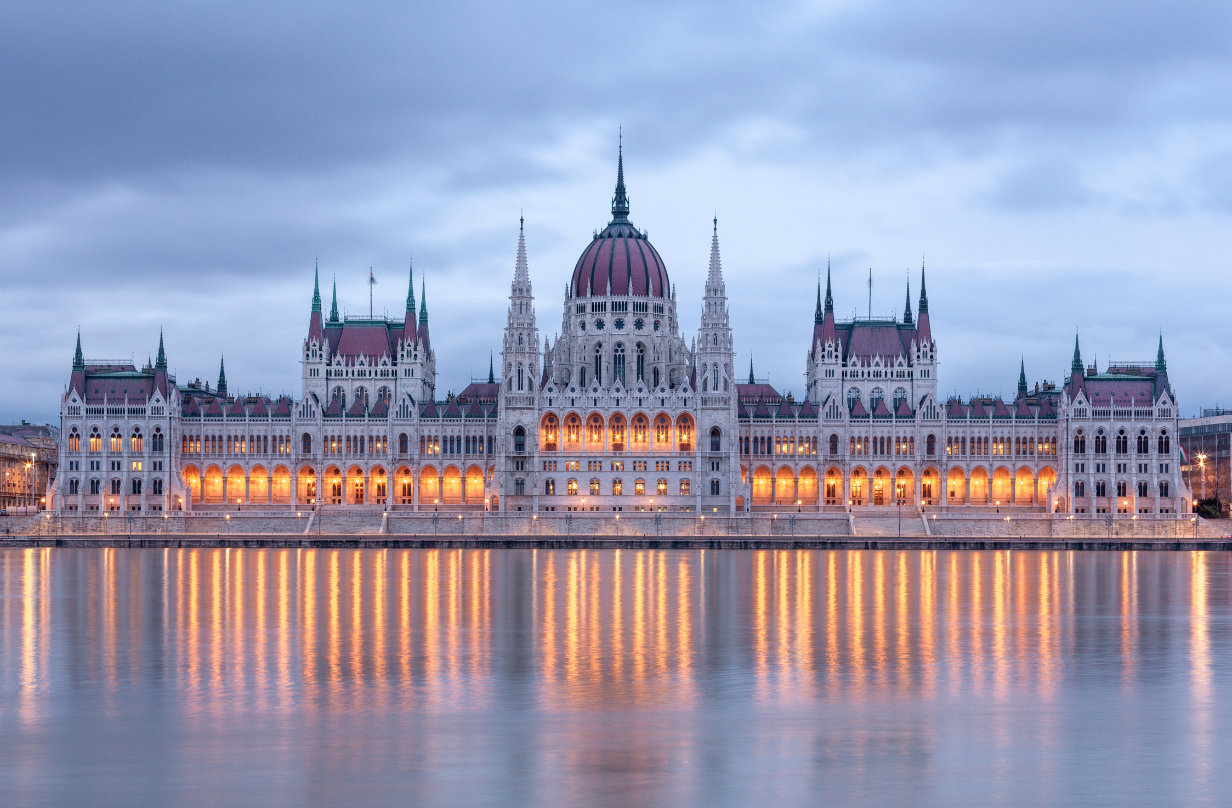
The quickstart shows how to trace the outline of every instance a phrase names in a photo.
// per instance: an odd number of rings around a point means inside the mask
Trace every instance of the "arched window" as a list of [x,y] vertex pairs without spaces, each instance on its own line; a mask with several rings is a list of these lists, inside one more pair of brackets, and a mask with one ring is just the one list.
[[893,400],[894,409],[896,410],[901,402],[907,399],[907,392],[905,388],[899,387],[894,391]]
[[114,427],[110,439],[110,449],[112,453],[119,453],[123,451],[122,442],[122,437],[118,427]]
[[525,431],[522,426],[518,426],[513,430],[514,447],[514,451],[520,453],[525,451]]
[[559,437],[559,425],[556,416],[550,413],[543,419],[542,434],[542,443],[544,451],[556,451]]
[[312,450],[312,438],[310,434],[306,432],[302,434],[302,453],[306,455],[311,454]]
[[660,415],[655,419],[654,440],[656,444],[667,443],[670,439],[670,423],[666,415]]
[[152,484],[153,494],[158,495],[163,495],[163,482],[162,478],[154,478]]
[[515,495],[519,495],[520,496],[525,494],[525,480],[522,478],[515,479],[514,491]]
[[617,344],[614,349],[614,355],[613,359],[614,365],[614,381],[622,385],[626,385],[625,374],[625,349],[623,344]]
[[554,479],[549,478],[544,481],[544,495],[551,496],[555,494],[555,483]]
[[1115,443],[1116,454],[1128,454],[1128,436],[1123,428],[1117,432]]
[[517,378],[517,391],[524,391],[524,370],[522,364],[518,363],[516,374]]
[[89,451],[97,453],[102,451],[103,444],[101,435],[96,427],[92,429],[89,439]]
[[652,371],[652,387],[656,389],[659,385],[660,376],[658,367],[655,367]]
[[928,434],[926,441],[926,454],[929,456],[933,456],[936,451],[936,439],[934,435]]
[[884,394],[881,388],[877,387],[870,392],[870,401],[869,406],[870,412],[876,409],[878,405],[884,398]]
[[721,432],[720,428],[716,426],[710,432],[710,451],[715,452],[721,451]]
[[720,494],[720,480],[716,478],[717,479],[711,479],[710,484],[710,493],[712,496],[716,496]]
[[578,482],[574,477],[567,480],[567,496],[576,496],[578,493]]
[[643,345],[639,344],[637,346],[636,363],[636,376],[637,380],[644,380],[645,349]]
[[615,478],[612,483],[612,495],[619,496],[623,494],[623,481],[619,478]]
[[589,482],[589,491],[591,496],[598,496],[600,493],[600,480],[597,478],[591,478]]
[[579,386],[583,388],[587,387],[587,368],[584,364],[580,369],[579,374]]
[[849,411],[854,409],[856,404],[859,402],[860,398],[859,390],[855,388],[849,388],[847,392],[847,407]]
[[134,478],[131,482],[131,491],[133,495],[140,495],[142,492],[142,480],[139,478]]
[[161,427],[156,427],[152,436],[152,446],[151,448],[153,452],[159,453],[164,451],[164,436],[161,432]]
[[1074,454],[1086,454],[1086,439],[1083,430],[1078,430],[1073,439],[1073,450]]
[[1141,429],[1136,440],[1136,452],[1139,454],[1149,454],[1149,438],[1145,429]]
[[78,432],[76,427],[73,427],[68,439],[69,451],[78,452],[81,450],[81,436]]
[[570,414],[566,419],[565,426],[565,437],[566,443],[579,443],[581,440],[581,421],[578,415],[574,414]]
[[647,420],[645,415],[639,414],[633,418],[632,427],[632,443],[637,444],[643,444],[647,442]]
[[658,478],[656,488],[658,494],[662,496],[666,496],[668,492],[668,481],[664,478]]
[[1166,456],[1170,454],[1170,441],[1167,430],[1162,430],[1157,440],[1157,454]]
[[77,495],[79,492],[79,479],[73,479],[69,481],[69,495]]
[[399,441],[398,445],[400,454],[408,454],[408,446],[409,442],[408,437],[404,432],[399,435]]
[[682,478],[679,482],[679,490],[681,496],[685,496],[689,495],[690,491],[690,480],[686,478]]
[[1085,497],[1085,481],[1079,480],[1074,482],[1074,497]]
[[1097,433],[1094,439],[1094,454],[1107,454],[1107,437],[1101,428]]
[[101,481],[97,479],[93,479],[90,481],[89,492],[92,495],[99,495],[101,491]]
[[839,440],[837,434],[832,434],[829,439],[829,455],[838,455],[839,451]]
[[711,389],[717,392],[719,387],[718,376],[718,366],[714,365],[711,369]]
[[602,346],[596,343],[594,350],[594,380],[596,384],[601,385],[602,383]]
[[1169,497],[1169,482],[1166,480],[1159,482],[1159,495],[1162,497]]

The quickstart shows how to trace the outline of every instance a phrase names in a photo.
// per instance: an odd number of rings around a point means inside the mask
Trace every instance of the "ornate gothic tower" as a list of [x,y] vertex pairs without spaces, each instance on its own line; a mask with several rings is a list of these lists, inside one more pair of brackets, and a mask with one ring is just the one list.
[[[529,274],[524,232],[524,219],[520,219],[519,240],[502,348],[503,377],[500,383],[499,404],[500,432],[502,438],[497,447],[497,466],[504,472],[500,476],[500,510],[510,511],[509,496],[532,496],[530,508],[537,509],[537,481],[535,457],[538,449],[538,396],[540,377],[540,348],[535,316],[534,299]],[[518,499],[522,504],[513,504],[513,508],[527,507],[524,500]]]
[[413,289],[413,264],[409,269],[408,291],[403,328],[403,338],[398,347],[398,393],[408,393],[415,402],[431,401],[435,394],[435,359],[428,335],[428,319],[426,301],[426,285],[421,283],[421,296],[417,318],[416,309],[416,300]]
[[813,339],[806,363],[806,398],[816,406],[830,398],[837,403],[841,390],[842,346],[836,331],[830,269],[828,265],[824,305],[822,301],[820,283],[818,287]]
[[319,288],[319,266],[314,268],[314,289],[310,319],[309,333],[303,344],[301,361],[302,367],[302,389],[304,395],[315,394],[319,401],[325,401],[327,388],[326,381],[326,355],[322,309],[322,303]]
[[[716,216],[714,223],[709,268],[704,295],[701,319],[694,356],[700,405],[697,413],[699,426],[697,437],[700,453],[704,453],[706,458],[698,494],[698,511],[703,510],[702,497],[724,497],[727,501],[727,512],[734,510],[736,491],[736,471],[739,467],[736,422],[736,386],[733,341],[721,265]],[[715,500],[707,500],[713,508]]]

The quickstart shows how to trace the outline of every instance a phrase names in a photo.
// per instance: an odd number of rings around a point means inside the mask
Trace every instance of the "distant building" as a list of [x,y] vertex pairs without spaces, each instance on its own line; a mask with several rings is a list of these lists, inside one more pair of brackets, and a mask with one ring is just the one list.
[[934,508],[1017,508],[1079,513],[1168,514],[1188,511],[1192,502],[1176,459],[1178,415],[1160,340],[1156,361],[1084,368],[1077,341],[1065,384],[1028,384],[1022,363],[1015,397],[940,398],[938,345],[932,334],[924,268],[914,312],[909,288],[901,317],[837,320],[828,270],[824,299],[818,283],[814,324],[782,324],[781,332],[805,340],[806,392],[799,401],[749,374],[739,380],[715,220],[698,329],[689,338],[680,326],[676,292],[661,256],[632,221],[620,156],[609,224],[594,233],[565,284],[559,335],[540,342],[524,234],[519,233],[499,373],[439,401],[424,287],[417,302],[410,278],[404,318],[339,318],[335,296],[327,317],[316,281],[306,337],[301,347],[302,391],[297,399],[230,395],[222,366],[215,390],[196,382],[179,386],[169,374],[161,337],[156,361],[139,370],[132,363],[84,360],[79,341],[62,406],[63,437],[56,507],[67,510],[213,510],[240,505],[374,507],[413,510],[484,510],[509,512],[654,511],[717,513],[906,506]]
[[0,507],[30,506],[43,507],[49,484],[55,479],[59,458],[58,436],[59,428],[52,426],[33,425],[24,422],[14,425],[0,425]]
[[1204,409],[1201,417],[1182,419],[1180,423],[1180,439],[1184,454],[1182,469],[1186,481],[1197,500],[1218,501],[1220,511],[1226,515],[1232,502],[1232,458],[1230,454],[1230,442],[1232,438],[1232,410],[1216,408]]

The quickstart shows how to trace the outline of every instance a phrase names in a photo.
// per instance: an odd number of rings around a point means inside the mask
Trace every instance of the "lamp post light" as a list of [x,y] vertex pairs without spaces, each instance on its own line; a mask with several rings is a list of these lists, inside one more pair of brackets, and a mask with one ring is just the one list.
[[1206,500],[1205,493],[1205,461],[1208,456],[1204,453],[1200,453],[1196,455],[1200,467],[1202,500]]

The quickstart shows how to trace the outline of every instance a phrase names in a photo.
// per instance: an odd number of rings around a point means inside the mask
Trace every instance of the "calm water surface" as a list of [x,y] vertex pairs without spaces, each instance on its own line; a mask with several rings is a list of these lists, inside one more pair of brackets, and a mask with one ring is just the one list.
[[1196,805],[1232,802],[1232,681],[1229,645],[1232,584],[1228,554],[824,551],[100,550],[0,550],[0,803],[7,805],[856,805]]

